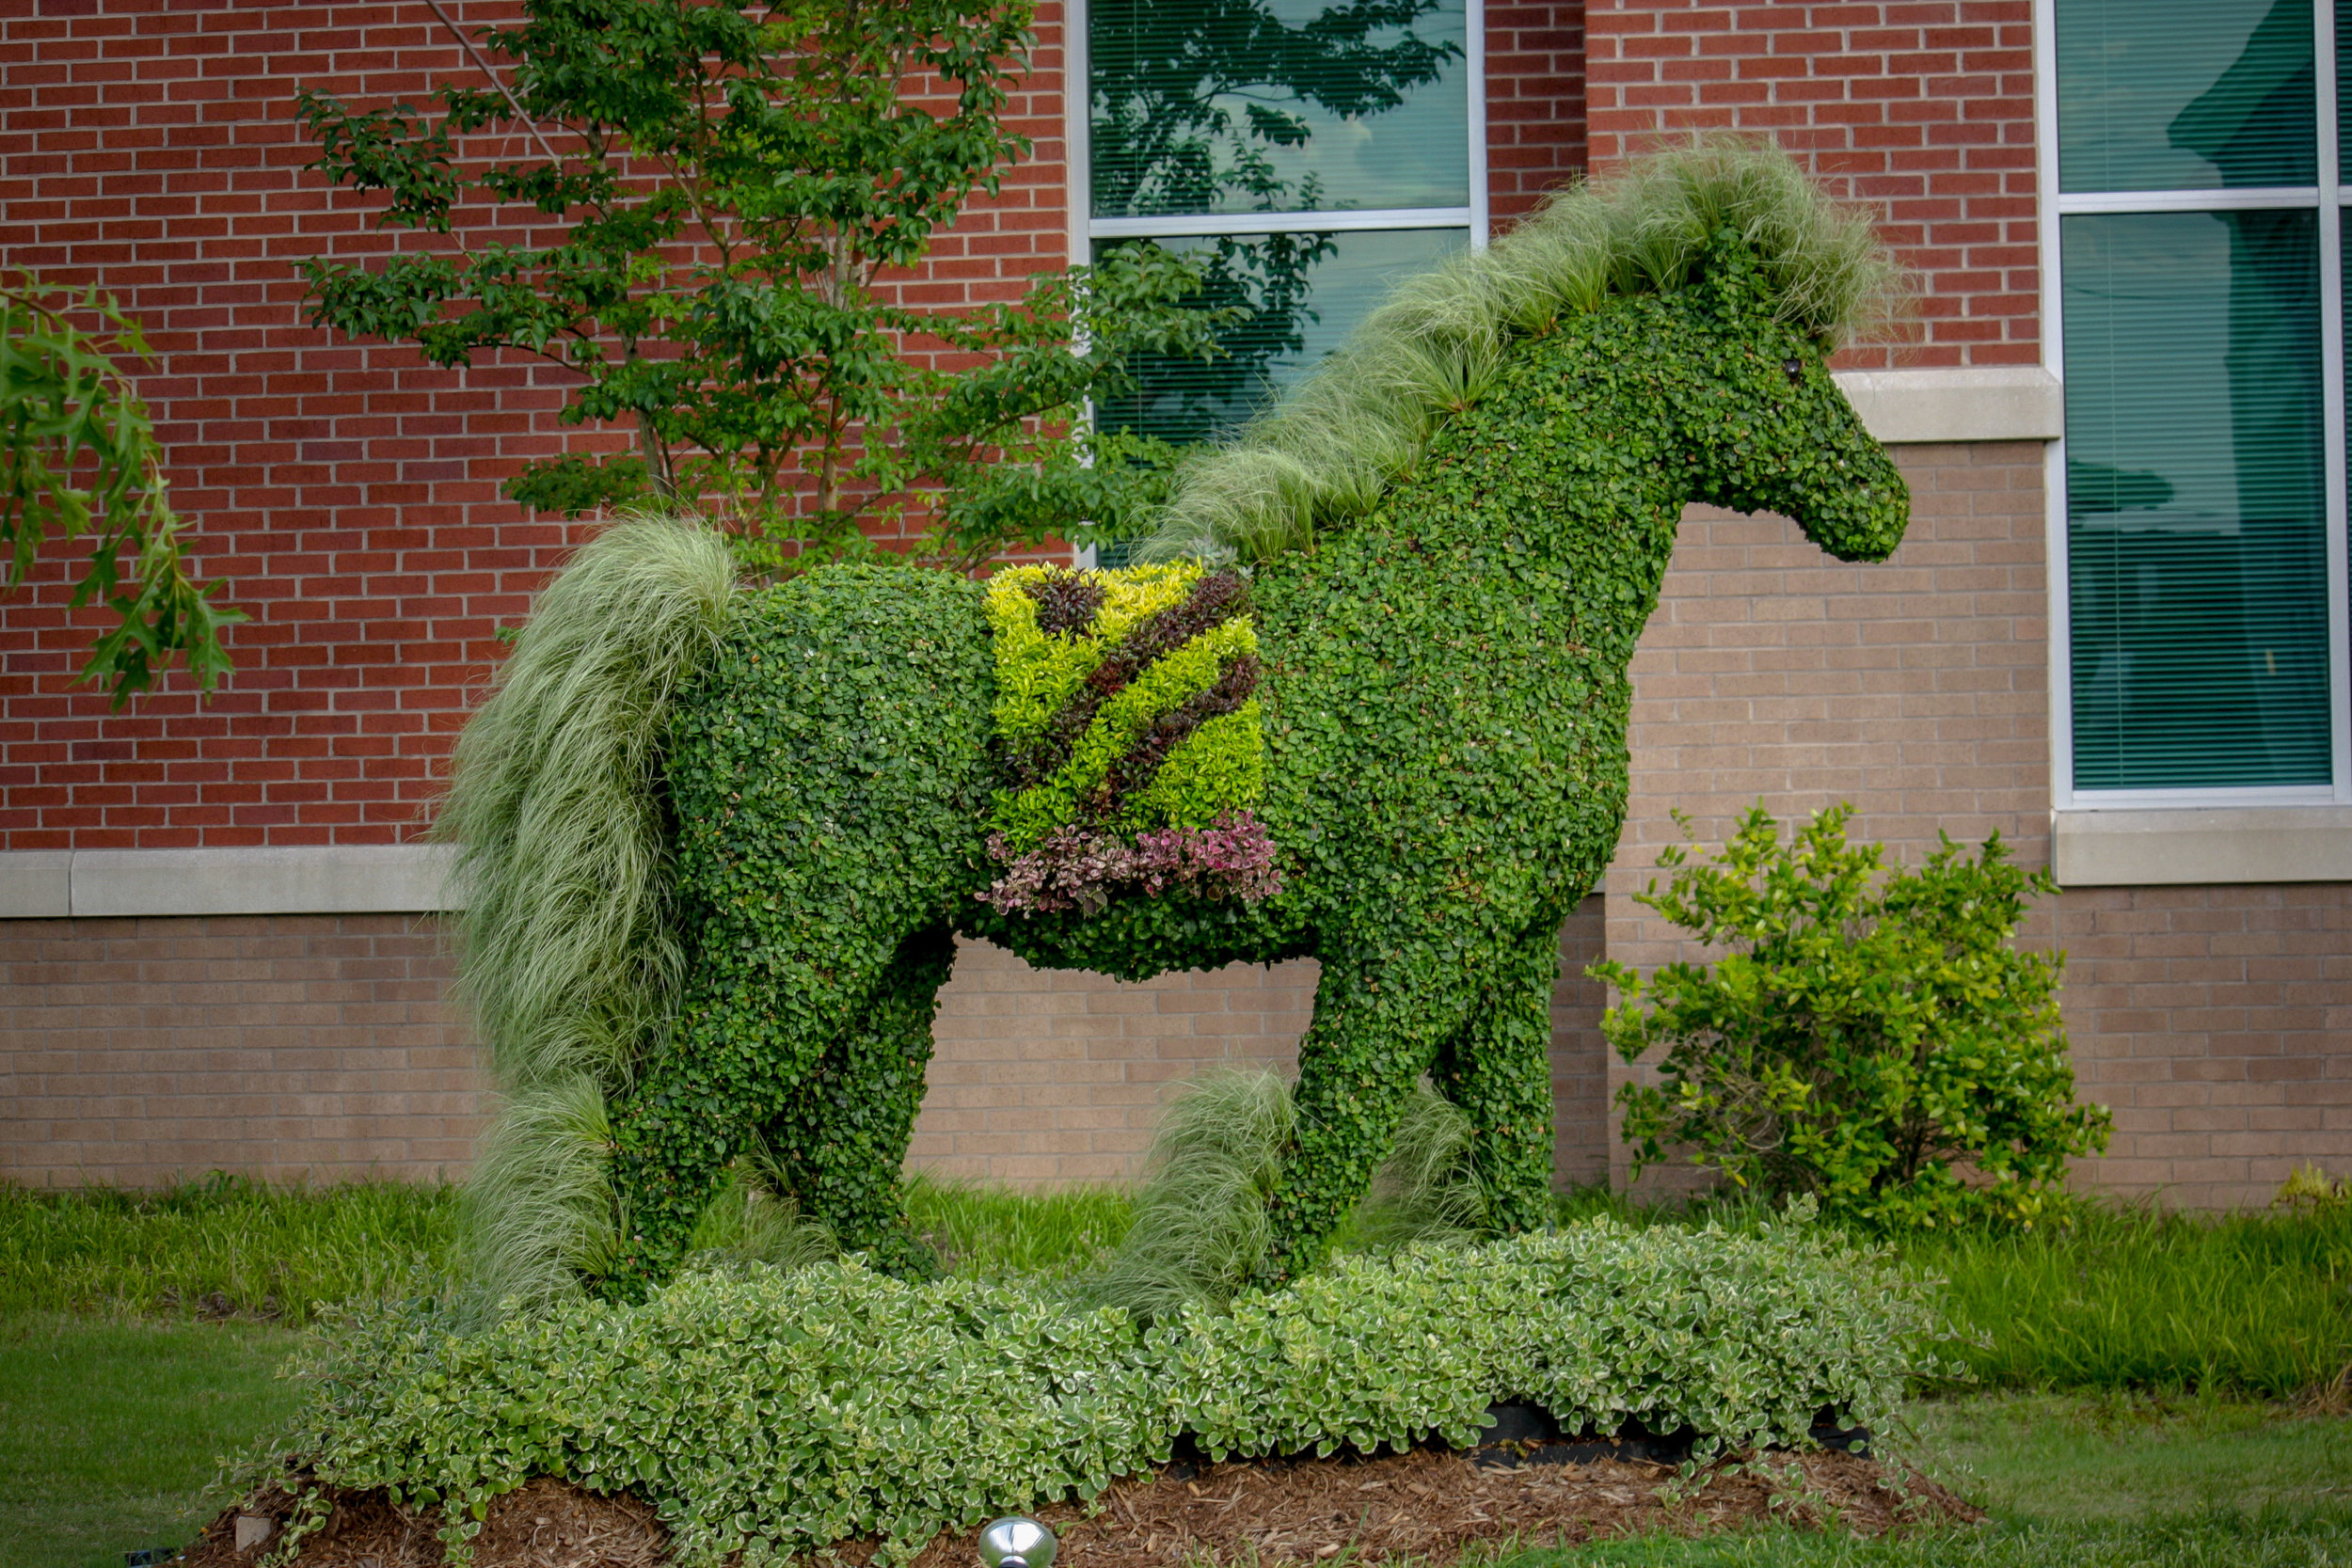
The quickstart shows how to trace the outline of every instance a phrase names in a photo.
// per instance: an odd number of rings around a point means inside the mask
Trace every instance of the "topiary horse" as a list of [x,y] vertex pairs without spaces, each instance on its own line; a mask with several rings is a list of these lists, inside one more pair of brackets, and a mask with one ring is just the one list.
[[[668,1276],[729,1163],[764,1148],[803,1212],[898,1266],[920,1266],[897,1186],[957,934],[998,942],[1033,963],[1140,978],[1172,970],[1313,956],[1322,976],[1299,1058],[1297,1129],[1273,1204],[1283,1270],[1304,1269],[1365,1187],[1421,1075],[1469,1115],[1493,1220],[1507,1230],[1541,1222],[1549,1169],[1549,1018],[1560,925],[1612,858],[1627,805],[1628,667],[1690,502],[1784,515],[1841,560],[1883,559],[1906,526],[1904,483],[1826,373],[1824,354],[1888,271],[1863,220],[1832,207],[1777,153],[1724,146],[1670,155],[1556,203],[1488,251],[1410,285],[1296,394],[1189,477],[1159,548],[1240,566],[1109,579],[1046,571],[1013,591],[907,568],[835,567],[740,593],[715,534],[644,521],[610,530],[544,595],[492,698],[463,736],[446,828],[464,842],[471,888],[464,972],[511,1101],[477,1179],[477,1261],[501,1290],[546,1293],[582,1278],[625,1296]],[[1176,786],[1151,791],[1187,740],[1216,730]],[[1133,648],[1193,664],[1146,700],[1153,664]],[[1049,807],[1009,847],[1021,800]],[[1019,862],[1060,845],[1058,868]],[[1006,662],[1018,636],[1040,662]]]

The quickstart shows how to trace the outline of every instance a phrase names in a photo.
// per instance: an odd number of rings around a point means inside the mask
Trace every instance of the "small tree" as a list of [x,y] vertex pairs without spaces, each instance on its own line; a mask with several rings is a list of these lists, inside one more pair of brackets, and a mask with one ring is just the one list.
[[49,534],[90,538],[89,557],[70,604],[103,603],[117,619],[98,639],[81,678],[108,684],[116,708],[150,685],[175,656],[184,656],[201,689],[210,691],[231,663],[220,641],[220,628],[246,617],[211,601],[220,583],[199,587],[186,573],[152,420],[117,361],[149,354],[138,325],[95,287],[70,289],[24,277],[0,287],[0,550],[7,552],[7,586],[20,586]]
[[1947,838],[1918,871],[1884,870],[1880,847],[1846,844],[1847,805],[1821,812],[1784,845],[1775,820],[1758,804],[1717,857],[1692,864],[1678,846],[1660,857],[1675,872],[1663,895],[1654,883],[1636,898],[1705,944],[1731,949],[1717,964],[1666,964],[1646,982],[1619,962],[1590,966],[1624,998],[1604,1016],[1604,1035],[1630,1065],[1662,1045],[1659,1085],[1628,1084],[1618,1095],[1637,1172],[1680,1147],[1739,1185],[1775,1195],[1814,1193],[1830,1212],[1888,1226],[1944,1225],[1977,1215],[2029,1220],[2065,1182],[2065,1160],[2104,1148],[2110,1118],[2103,1106],[2079,1106],[2056,997],[2063,958],[2013,947],[2026,895],[2058,891],[2048,874],[2015,868],[1996,833],[1972,860]]
[[[462,367],[485,350],[542,355],[579,375],[564,420],[634,422],[634,453],[536,461],[506,486],[524,504],[567,513],[662,496],[719,508],[732,519],[753,564],[773,568],[797,550],[834,556],[866,548],[861,520],[912,511],[929,515],[933,553],[966,564],[1050,536],[1119,535],[1160,492],[1174,449],[1131,435],[1096,437],[1075,424],[1085,400],[1130,387],[1125,361],[1136,350],[1201,355],[1219,318],[1177,304],[1200,280],[1191,263],[1148,249],[1040,281],[1019,305],[919,310],[893,302],[884,275],[920,263],[933,237],[1027,145],[1001,123],[1009,82],[1025,68],[1028,9],[1022,0],[526,0],[521,24],[479,35],[513,66],[510,85],[477,53],[487,86],[443,85],[437,117],[405,103],[364,111],[307,88],[297,105],[331,181],[389,196],[382,223],[449,234],[460,210],[564,230],[552,243],[400,255],[375,267],[308,261],[311,319],[345,333],[417,343],[429,362]],[[527,134],[536,155],[495,164],[460,158],[460,138],[489,128]]]

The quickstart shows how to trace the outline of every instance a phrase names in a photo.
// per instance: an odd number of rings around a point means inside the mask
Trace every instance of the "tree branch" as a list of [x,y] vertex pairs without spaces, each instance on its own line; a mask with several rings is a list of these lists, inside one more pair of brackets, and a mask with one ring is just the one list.
[[551,163],[559,166],[564,162],[542,133],[537,123],[525,110],[514,93],[498,75],[472,40],[463,33],[444,8],[440,0],[424,0],[444,27],[461,45],[481,71],[506,101]]

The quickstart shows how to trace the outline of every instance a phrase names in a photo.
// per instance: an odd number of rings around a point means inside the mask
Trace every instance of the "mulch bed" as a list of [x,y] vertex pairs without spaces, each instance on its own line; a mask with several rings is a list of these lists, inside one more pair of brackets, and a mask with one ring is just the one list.
[[[1062,1541],[1055,1568],[1170,1568],[1187,1559],[1316,1565],[1411,1557],[1442,1561],[1476,1545],[1572,1544],[1661,1528],[1686,1536],[1774,1520],[1875,1535],[1915,1525],[1979,1520],[1981,1513],[1916,1472],[1899,1475],[1876,1460],[1836,1450],[1770,1454],[1745,1465],[1720,1464],[1704,1473],[1704,1484],[1678,1480],[1674,1465],[1611,1454],[1577,1463],[1516,1463],[1516,1449],[1479,1449],[1475,1454],[1419,1449],[1397,1455],[1171,1466],[1106,1490],[1092,1516],[1069,1504],[1041,1511]],[[649,1507],[630,1497],[605,1497],[545,1478],[494,1501],[473,1550],[477,1568],[654,1568],[667,1560],[666,1534]],[[328,1528],[306,1542],[294,1568],[437,1568],[443,1559],[431,1518],[369,1493],[342,1498]],[[225,1513],[180,1560],[190,1568],[251,1568],[264,1548],[235,1549],[236,1514],[282,1513],[292,1500],[276,1493]],[[914,1568],[971,1568],[977,1561],[974,1531],[938,1536],[917,1557]],[[872,1559],[872,1543],[844,1543],[839,1556],[859,1568]]]

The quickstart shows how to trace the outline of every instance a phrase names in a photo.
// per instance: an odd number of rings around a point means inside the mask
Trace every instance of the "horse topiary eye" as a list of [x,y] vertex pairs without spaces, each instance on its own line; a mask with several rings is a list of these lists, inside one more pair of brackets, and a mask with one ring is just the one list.
[[1803,362],[1795,357],[1784,360],[1781,367],[1792,385],[1798,384],[1802,381],[1803,372]]

